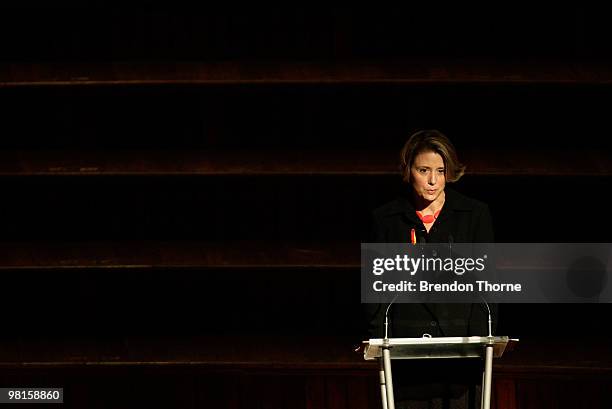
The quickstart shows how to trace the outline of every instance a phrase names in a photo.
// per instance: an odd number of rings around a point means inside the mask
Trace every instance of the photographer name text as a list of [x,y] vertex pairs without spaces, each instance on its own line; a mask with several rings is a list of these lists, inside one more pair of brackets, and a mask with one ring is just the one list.
[[375,281],[373,284],[373,290],[377,292],[419,292],[424,293],[451,292],[455,293],[460,292],[522,292],[522,285],[519,283],[494,283],[484,280],[475,281],[474,283],[463,283],[456,281],[449,283],[433,283],[423,280],[416,282],[407,281],[403,280],[395,283],[385,283],[381,281]]

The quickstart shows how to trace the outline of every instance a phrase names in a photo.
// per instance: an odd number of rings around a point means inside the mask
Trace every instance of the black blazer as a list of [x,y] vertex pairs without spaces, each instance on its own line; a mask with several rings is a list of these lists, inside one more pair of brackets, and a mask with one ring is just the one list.
[[[409,241],[411,228],[416,229],[419,242],[443,243],[449,242],[462,243],[492,243],[494,239],[492,221],[488,206],[484,203],[467,197],[448,187],[445,190],[445,205],[428,233],[416,213],[414,207],[408,198],[410,193],[380,207],[373,212],[372,242],[400,243]],[[488,320],[484,305],[474,304],[405,304],[392,305],[390,312],[390,337],[420,337],[425,333],[435,336],[464,336],[488,334]],[[387,305],[377,304],[365,304],[367,332],[370,337],[380,338],[384,337],[384,315]],[[492,306],[494,322],[497,308]]]
[[492,222],[488,206],[484,203],[467,197],[448,187],[445,190],[445,203],[429,234],[416,214],[415,209],[409,199],[408,194],[380,207],[373,212],[374,219],[372,236],[373,242],[390,243],[396,243],[409,242],[411,228],[415,228],[426,242],[437,243],[445,243],[451,241],[459,243],[492,243],[494,239]]

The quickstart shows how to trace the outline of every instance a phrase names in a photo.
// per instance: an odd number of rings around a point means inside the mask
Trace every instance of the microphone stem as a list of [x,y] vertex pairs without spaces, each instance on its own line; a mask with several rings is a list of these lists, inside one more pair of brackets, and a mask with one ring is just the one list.
[[384,339],[387,340],[388,340],[388,316],[386,316],[385,319],[385,334]]
[[386,309],[385,314],[385,335],[384,339],[387,340],[388,340],[388,329],[389,317],[388,317],[391,306],[395,301],[398,298],[399,294],[396,294],[396,295],[389,304]]

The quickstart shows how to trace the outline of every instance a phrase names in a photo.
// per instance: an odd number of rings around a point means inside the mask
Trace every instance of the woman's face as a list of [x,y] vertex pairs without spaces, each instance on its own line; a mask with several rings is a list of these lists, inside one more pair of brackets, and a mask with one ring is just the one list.
[[432,151],[418,153],[414,159],[410,172],[410,182],[416,195],[423,200],[430,202],[434,201],[443,193],[445,186],[445,170],[443,158],[440,154]]

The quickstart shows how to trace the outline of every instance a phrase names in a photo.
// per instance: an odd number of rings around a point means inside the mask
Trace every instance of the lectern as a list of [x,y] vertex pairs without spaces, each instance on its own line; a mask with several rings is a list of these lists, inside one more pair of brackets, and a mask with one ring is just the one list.
[[502,356],[509,342],[514,341],[505,336],[439,337],[426,337],[421,338],[395,338],[373,339],[365,342],[364,356],[365,360],[380,360],[380,377],[381,393],[383,409],[395,409],[394,402],[391,359],[441,359],[464,358],[484,358],[485,362],[483,373],[481,409],[490,409],[492,366],[493,359]]

